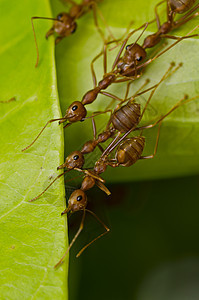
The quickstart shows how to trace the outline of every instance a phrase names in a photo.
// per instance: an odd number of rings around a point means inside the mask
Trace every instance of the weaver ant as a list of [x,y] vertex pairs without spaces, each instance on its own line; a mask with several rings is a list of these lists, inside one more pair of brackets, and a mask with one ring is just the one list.
[[[85,160],[83,155],[93,152],[97,145],[103,153],[103,150],[100,144],[105,142],[109,139],[114,137],[116,133],[118,138],[122,133],[126,133],[129,129],[134,128],[139,124],[150,101],[156,90],[163,81],[177,71],[182,64],[179,64],[173,71],[174,63],[171,63],[170,67],[164,75],[157,84],[141,92],[138,90],[136,94],[129,99],[128,96],[130,84],[131,83],[127,84],[127,88],[124,99],[120,103],[114,110],[115,111],[109,110],[105,111],[112,113],[106,127],[106,130],[96,136],[96,125],[93,117],[92,119],[93,133],[94,139],[86,142],[80,151],[73,151],[66,159],[64,163],[57,168],[57,170],[67,168],[68,170],[61,174],[57,176],[43,192],[37,196],[30,200],[30,202],[34,201],[46,192],[53,183],[59,178],[63,175],[71,170],[76,170],[82,172],[87,176],[91,171],[86,170],[82,170]],[[141,108],[139,103],[135,102],[135,98],[151,90],[152,91],[146,104],[141,114]],[[95,180],[91,183],[95,184],[97,181],[97,185],[104,191],[110,194],[103,184],[104,181],[97,174]],[[128,104],[123,105],[126,101]],[[88,187],[91,188],[91,186]],[[142,88],[145,84],[141,88]]]
[[[36,137],[29,145],[21,150],[24,151],[31,147],[36,141],[48,125],[49,124],[59,120],[59,124],[69,121],[64,127],[65,128],[78,121],[83,121],[89,117],[86,118],[87,111],[85,105],[92,103],[97,97],[99,93],[117,101],[121,101],[122,99],[110,93],[104,92],[101,90],[105,89],[114,82],[115,83],[128,81],[132,79],[132,71],[130,68],[130,78],[125,69],[125,77],[122,73],[120,68],[118,67],[114,70],[117,63],[120,59],[121,53],[125,46],[130,36],[128,36],[124,43],[123,43],[121,48],[113,64],[112,69],[110,73],[106,73],[106,55],[104,55],[104,77],[97,85],[96,76],[94,71],[93,66],[94,61],[104,53],[104,51],[97,55],[93,60],[91,64],[91,67],[94,85],[94,89],[90,90],[83,96],[82,101],[76,101],[72,103],[66,111],[66,113],[64,117],[49,120]],[[198,36],[198,34],[190,35],[191,33],[199,27],[198,25],[185,36],[177,38],[177,41],[158,54],[148,60],[135,68],[133,68],[134,76],[136,72],[136,79],[141,76],[137,74],[137,70],[149,64],[165,53],[167,51],[176,45],[184,39],[189,37]],[[123,57],[126,57],[129,50],[129,47],[124,53]],[[147,23],[138,28],[146,27]],[[139,29],[137,29],[130,33],[131,35]],[[117,80],[118,77],[124,77],[121,79]],[[106,52],[106,46],[105,48],[105,54]],[[137,45],[136,43],[133,44]]]
[[[194,100],[194,99],[199,98],[199,96],[194,97],[189,99],[187,95],[183,95],[185,96],[179,101],[163,116],[155,122],[151,124],[139,127],[134,127],[125,133],[121,138],[116,141],[117,137],[114,140],[105,150],[98,161],[95,164],[93,172],[95,176],[105,171],[107,166],[116,167],[122,166],[124,167],[128,167],[134,164],[141,159],[153,159],[157,152],[157,150],[160,132],[160,127],[164,119],[175,110],[179,107]],[[89,178],[89,174],[83,179],[82,185],[80,189],[74,191],[71,195],[68,201],[68,206],[66,210],[61,214],[70,214],[77,211],[83,211],[83,216],[78,230],[76,234],[70,244],[66,252],[55,266],[55,268],[59,267],[63,262],[67,254],[71,248],[81,232],[83,230],[87,203],[87,197],[85,191],[88,190],[87,186],[89,187],[91,181],[93,181],[92,172]],[[133,131],[138,130],[142,130],[154,127],[159,124],[154,151],[151,155],[144,156],[142,155],[145,145],[145,137],[141,135],[128,138],[128,135]],[[106,231],[94,239],[80,250],[76,256],[79,257],[85,249],[91,245],[95,241],[110,231],[110,229],[101,221]],[[113,150],[117,149],[116,150],[114,159],[108,159],[108,157]],[[86,187],[85,178],[88,184]]]
[[102,31],[100,27],[99,26],[97,18],[97,11],[106,27],[109,32],[110,36],[114,38],[99,9],[97,5],[98,0],[84,0],[79,4],[78,5],[75,1],[69,0],[65,0],[63,1],[68,3],[72,6],[71,7],[68,13],[64,12],[58,14],[56,18],[41,17],[37,17],[37,16],[31,18],[32,27],[33,31],[36,48],[37,54],[37,58],[36,62],[35,67],[37,67],[39,62],[39,52],[33,20],[38,19],[51,20],[55,21],[52,27],[46,34],[46,38],[47,40],[50,35],[52,35],[56,33],[58,35],[55,40],[55,44],[57,44],[64,38],[69,36],[75,32],[77,28],[77,20],[89,11],[92,10],[93,12],[94,22],[97,29],[104,41],[104,36]]
[[[82,183],[81,188],[73,192],[70,198],[68,203],[68,207],[62,214],[68,213],[72,213],[79,210],[83,210],[83,215],[79,230],[78,231],[72,241],[67,251],[62,258],[56,265],[57,268],[63,261],[65,257],[77,238],[81,231],[82,231],[85,217],[85,214],[87,211],[93,215],[104,227],[105,231],[92,241],[88,244],[79,252],[77,256],[78,256],[91,244],[95,241],[109,232],[109,228],[92,212],[86,209],[87,201],[87,197],[85,191],[91,188],[97,183],[97,186],[108,194],[111,194],[108,190],[104,185],[104,180],[98,175],[104,172],[107,166],[117,167],[120,166],[129,166],[133,164],[140,159],[147,159],[152,158],[155,156],[157,149],[159,137],[160,128],[159,126],[154,152],[152,155],[146,156],[142,156],[143,148],[144,150],[145,141],[144,137],[140,136],[131,138],[127,138],[131,131],[137,130],[141,130],[153,127],[159,123],[159,124],[173,111],[178,107],[185,103],[193,100],[194,98],[187,100],[187,95],[181,100],[166,114],[154,123],[146,126],[138,127],[137,126],[140,122],[143,115],[139,111],[140,118],[130,126],[129,123],[129,119],[126,119],[126,124],[124,124],[124,129],[117,132],[125,132],[122,138],[118,139],[120,134],[117,134],[115,138],[111,144],[105,150],[100,158],[96,163],[93,171],[91,170],[83,170],[76,168],[76,170],[84,173],[84,179]],[[155,89],[158,87],[161,82],[175,71],[174,69],[169,75],[169,73],[174,65],[172,64],[150,95],[143,111],[143,114],[146,109],[151,99]],[[31,201],[35,200],[45,192],[53,183],[57,179],[70,170],[70,169],[63,173],[58,176],[39,196],[31,200]],[[115,160],[109,160],[108,155],[116,148]],[[122,113],[126,115],[120,108],[116,111],[121,112],[114,116],[118,118],[118,120],[122,117]],[[132,115],[138,115],[135,111]],[[131,129],[127,129],[131,127]]]

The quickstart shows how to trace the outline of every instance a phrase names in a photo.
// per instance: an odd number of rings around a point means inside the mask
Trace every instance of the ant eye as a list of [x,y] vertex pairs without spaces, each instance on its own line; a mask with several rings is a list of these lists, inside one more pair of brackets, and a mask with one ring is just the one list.
[[74,160],[78,160],[79,158],[78,154],[77,156],[76,154],[73,158]]
[[126,48],[127,51],[130,47],[130,45],[127,45]]
[[74,111],[79,107],[76,105],[74,105],[72,108],[73,112]]
[[63,17],[63,14],[59,14],[57,17],[58,21],[59,20]]
[[76,30],[77,26],[75,25],[74,29],[70,32],[73,34]]
[[141,56],[137,58],[137,61],[141,61],[142,60],[142,56]]
[[81,201],[82,200],[82,196],[81,195],[77,197],[77,201]]

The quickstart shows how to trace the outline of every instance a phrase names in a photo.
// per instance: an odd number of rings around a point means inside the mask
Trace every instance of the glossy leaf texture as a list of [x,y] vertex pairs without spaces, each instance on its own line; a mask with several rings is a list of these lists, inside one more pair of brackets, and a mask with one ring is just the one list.
[[[198,142],[199,126],[199,98],[191,103],[181,107],[165,119],[161,128],[157,156],[153,159],[140,161],[130,168],[118,168],[114,169],[108,168],[104,177],[108,182],[116,182],[147,179],[172,177],[198,173],[199,163],[199,146]],[[141,78],[132,83],[131,96],[149,77],[150,81],[148,87],[158,82],[173,61],[177,65],[183,62],[183,66],[160,86],[151,101],[144,118],[142,124],[150,124],[169,111],[171,107],[187,94],[191,97],[198,95],[199,88],[198,73],[198,60],[197,56],[199,45],[199,38],[191,38],[183,41],[160,57],[150,65],[146,67]],[[83,17],[78,22],[78,28],[74,35],[62,41],[56,48],[56,58],[58,74],[58,87],[63,114],[72,101],[81,100],[84,94],[93,87],[90,65],[91,61],[102,49],[102,40],[93,25],[93,16],[91,12]],[[154,8],[158,1],[154,0],[146,1],[115,0],[113,5],[113,0],[107,0],[99,3],[99,7],[116,38],[121,36],[131,21],[133,21],[132,28],[136,28],[145,22],[154,19]],[[79,150],[85,141],[92,138],[91,120],[76,124],[65,130],[65,157],[73,150]],[[153,153],[157,132],[157,128],[145,130],[142,134],[146,137],[146,147],[143,155],[149,155]],[[92,105],[87,105],[88,113],[105,109],[110,102],[107,97],[100,95]],[[198,23],[197,17],[171,33],[174,35],[183,36],[193,29]],[[114,84],[114,85],[106,90],[122,97],[125,95],[126,84]],[[96,118],[98,133],[103,130],[108,120],[108,114],[101,117]],[[98,82],[103,78],[103,63],[101,59],[95,65]],[[101,153],[97,152],[87,156],[87,166],[92,166]],[[58,1],[52,0],[54,15],[65,9]],[[113,51],[108,51],[108,72],[119,48]],[[157,30],[155,23],[148,27],[140,41],[141,44],[146,35]],[[162,22],[166,21],[165,5],[161,5],[158,11]],[[148,95],[144,95],[137,100],[143,106],[146,102]],[[130,38],[129,43],[134,42],[138,34]],[[173,40],[167,40],[168,45],[173,44]],[[154,51],[162,51],[157,46]],[[147,50],[150,56],[154,52]],[[198,33],[197,29],[194,33]]]
[[65,207],[65,201],[63,180],[58,181],[45,196],[32,203],[27,201],[39,194],[52,180],[57,174],[56,168],[63,160],[63,151],[64,147],[62,129],[56,124],[47,129],[40,140],[31,148],[22,154],[21,150],[30,143],[49,118],[61,117],[56,86],[56,72],[54,62],[54,43],[52,39],[46,42],[45,33],[51,24],[36,19],[35,24],[41,58],[39,66],[35,69],[36,54],[31,23],[31,16],[51,16],[49,1],[11,1],[1,0],[0,5],[1,16],[0,21],[1,31],[0,42],[1,46],[0,55],[1,74],[0,87],[0,100],[7,100],[14,96],[17,100],[6,104],[0,103],[1,128],[0,145],[0,162],[1,166],[0,177],[0,225],[1,229],[0,242],[0,271],[1,283],[0,294],[1,299],[67,299],[67,262],[57,270],[53,268],[65,250],[67,239],[65,235],[65,220],[60,214]]

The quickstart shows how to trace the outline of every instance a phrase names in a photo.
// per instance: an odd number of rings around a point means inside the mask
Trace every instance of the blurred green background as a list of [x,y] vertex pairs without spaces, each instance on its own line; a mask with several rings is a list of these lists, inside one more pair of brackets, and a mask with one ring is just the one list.
[[[98,204],[95,210],[111,229],[110,233],[85,251],[77,260],[74,256],[82,246],[89,240],[87,232],[91,240],[99,231],[93,221],[89,224],[71,252],[69,274],[69,296],[71,300],[80,299],[104,299],[169,300],[194,300],[199,299],[199,242],[198,238],[199,226],[198,218],[199,204],[199,176],[176,179],[147,181],[118,185],[108,185],[112,192],[111,198],[105,199],[102,193],[93,192],[90,198]],[[75,232],[71,229],[71,236]]]

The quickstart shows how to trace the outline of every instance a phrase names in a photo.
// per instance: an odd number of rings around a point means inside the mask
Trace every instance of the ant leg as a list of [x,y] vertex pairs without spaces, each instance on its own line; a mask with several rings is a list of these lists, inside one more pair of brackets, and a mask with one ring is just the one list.
[[84,209],[88,212],[95,217],[100,224],[104,227],[106,231],[95,238],[89,243],[80,250],[76,256],[77,257],[78,257],[83,253],[86,248],[87,248],[93,243],[97,240],[102,237],[110,231],[110,229],[98,218],[96,214],[91,211],[87,209]]
[[149,91],[154,88],[155,88],[156,85],[153,86],[141,92],[140,91],[151,81],[148,79],[146,79],[144,83],[134,94],[134,95],[129,98],[128,98],[130,86],[132,83],[132,81],[127,83],[127,87],[124,100],[118,105],[117,106],[115,110],[117,110],[121,105],[127,101],[132,100],[133,100],[137,97]]
[[94,68],[94,65],[95,61],[103,55],[103,60],[104,72],[104,76],[107,72],[107,45],[111,44],[112,43],[118,41],[116,40],[108,42],[106,42],[104,44],[103,49],[99,54],[95,56],[93,60],[91,62],[91,70],[92,76],[94,87],[94,89],[97,85],[97,80]]
[[124,101],[122,99],[118,97],[113,94],[106,92],[100,91],[100,94],[104,95],[111,98],[112,99],[116,100],[120,102]]
[[199,26],[198,24],[197,26],[193,28],[190,32],[185,35],[185,36],[177,38],[177,41],[175,42],[171,45],[162,51],[152,58],[148,59],[148,61],[147,61],[142,64],[138,66],[137,65],[137,69],[140,69],[148,65],[159,57],[172,48],[184,39],[191,37],[194,37],[199,36],[199,34],[190,35],[192,32],[196,30]]
[[97,145],[101,152],[102,152],[103,154],[104,150],[102,146],[98,144],[99,145]]
[[94,58],[91,62],[91,70],[92,76],[94,87],[94,89],[97,85],[97,80],[94,68],[94,65],[95,61],[103,55],[103,51],[101,51],[98,55],[94,57]]
[[[190,16],[197,8],[198,10],[199,4],[198,4],[190,10],[178,20],[175,22],[174,21],[174,26],[179,23],[180,23],[186,19],[188,19],[189,15]],[[192,15],[195,16],[195,15],[196,14]]]
[[49,31],[46,33],[45,38],[48,39],[48,37],[54,34],[54,27],[55,26],[51,27]]
[[120,135],[121,135],[121,132],[118,132],[115,137],[112,141],[107,147],[102,154],[100,158],[101,160],[106,154],[107,156],[110,152],[110,148],[111,150],[114,146],[115,149],[115,147],[114,143],[118,141],[116,140],[118,140]]
[[84,225],[85,215],[85,208],[83,211],[83,216],[81,221],[80,226],[77,232],[71,242],[68,248],[65,253],[59,261],[54,267],[55,268],[59,267],[63,262],[66,256],[70,250],[76,240],[83,229]]
[[[171,39],[178,40],[179,38],[179,37],[171,35],[164,34],[166,35],[161,35],[161,37]],[[184,39],[185,39],[193,37],[198,36],[198,34],[193,34],[195,35],[185,36],[181,38]],[[198,17],[199,13],[199,11],[197,14]],[[183,24],[186,23],[185,21]]]
[[94,140],[96,140],[96,132],[97,134],[95,119],[94,121],[94,117],[92,117],[92,122],[93,136]]
[[13,101],[16,101],[16,99],[17,98],[13,97],[8,100],[1,100],[0,103],[9,103]]
[[95,26],[97,29],[97,30],[99,33],[104,43],[106,43],[106,41],[104,35],[104,34],[98,23],[96,11],[96,3],[93,2],[92,5],[93,14]]
[[167,113],[154,123],[149,125],[138,127],[133,130],[140,130],[150,128],[152,128],[158,124],[162,121],[170,114],[179,107],[196,99],[199,98],[199,95],[191,98],[189,100],[187,95],[183,95],[185,96],[171,108]]
[[[130,80],[134,81],[135,79],[135,77],[133,77],[127,76],[129,77],[125,76],[122,75],[118,77],[122,77],[122,79],[115,80],[114,83],[118,83],[125,82]],[[140,75],[136,78],[138,79],[140,76]]]
[[56,37],[55,41],[55,45],[57,45],[64,37],[59,36],[57,37]]
[[65,120],[65,118],[59,118],[57,119],[53,119],[49,120],[46,124],[42,129],[40,132],[33,141],[32,143],[23,149],[22,148],[22,152],[23,152],[32,146],[36,141],[42,133],[47,126],[49,124],[53,122],[61,120]]
[[97,18],[97,11],[99,15],[106,28],[109,33],[110,37],[114,40],[115,40],[115,38],[108,25],[101,11],[97,5],[96,2],[93,1],[92,4],[93,14],[94,18],[94,22],[96,27],[104,42],[105,42],[105,38],[103,33],[100,27],[99,26]]
[[[115,160],[114,159],[112,160],[108,160],[107,163],[108,165],[114,168],[119,167],[120,164]],[[116,162],[115,163],[115,161],[116,161]]]
[[162,123],[162,120],[159,125],[158,130],[156,141],[156,143],[154,149],[154,153],[152,155],[146,156],[142,156],[138,159],[150,159],[154,158],[155,154],[156,156],[158,145],[160,132],[160,128]]
[[30,200],[28,201],[31,202],[32,202],[36,200],[44,194],[50,187],[54,182],[66,173],[70,171],[71,170],[67,170],[65,171],[61,174],[56,177],[44,190],[44,191],[37,196]]
[[172,70],[175,64],[173,63],[171,63],[170,66],[159,82],[157,83],[155,87],[152,91],[145,105],[141,115],[140,118],[140,122],[145,112],[147,107],[155,92],[161,83],[170,76],[178,70],[182,65],[183,64],[179,64],[174,70]]
[[107,43],[104,44],[103,53],[103,60],[104,74],[108,73],[107,72]]
[[85,119],[82,120],[84,120],[96,117],[97,116],[108,112],[112,113],[112,110],[110,109],[106,109],[108,110],[102,111],[93,112],[91,116],[83,118]]
[[155,11],[156,21],[158,29],[159,30],[161,26],[159,15],[157,10],[158,6],[159,6],[167,0],[164,0],[160,2],[155,6]]
[[[35,30],[33,22],[33,20],[37,19],[52,20],[61,22],[61,21],[55,18],[41,17],[40,17],[34,16],[36,17],[32,17],[31,20],[32,28],[34,37],[35,43],[36,48],[37,56],[35,67],[37,67],[39,62],[39,53],[37,41],[36,36]],[[46,37],[47,39],[49,35],[53,34],[54,31],[53,28],[53,26],[46,35]],[[51,34],[52,29],[53,31],[53,32]]]
[[131,81],[127,83],[127,86],[124,99],[123,100],[121,99],[120,103],[116,106],[115,111],[119,109],[123,103],[124,103],[129,100],[133,100],[136,97],[141,95],[149,90],[153,88],[153,87],[150,88],[140,93],[139,92],[148,84],[150,80],[148,79],[146,79],[143,85],[136,91],[132,97],[128,98],[130,86],[133,82]]
[[173,27],[174,29],[178,28],[184,24],[191,20],[199,15],[198,11],[197,13],[196,13],[193,15],[189,17],[188,17],[182,21],[180,22],[176,22],[174,26]]
[[109,196],[111,193],[107,187],[101,182],[100,181],[96,181],[95,183],[98,187],[99,188]]
[[71,125],[73,124],[71,123],[66,123],[68,124],[64,125],[63,129],[64,129],[70,126]]
[[[107,111],[101,112],[102,111],[97,112],[93,112],[92,116],[91,117],[92,119],[92,123],[93,135],[95,141],[96,139],[97,132],[96,128],[96,124],[94,118],[95,116],[109,112],[112,114],[112,110],[110,109],[105,110]],[[102,147],[98,144],[99,149],[103,152],[104,151]]]
[[124,103],[127,99],[129,94],[130,86],[132,83],[132,81],[131,81],[127,83],[127,86],[124,99],[123,101]]

